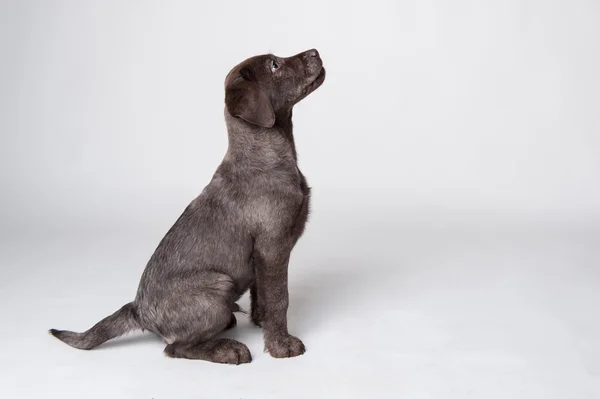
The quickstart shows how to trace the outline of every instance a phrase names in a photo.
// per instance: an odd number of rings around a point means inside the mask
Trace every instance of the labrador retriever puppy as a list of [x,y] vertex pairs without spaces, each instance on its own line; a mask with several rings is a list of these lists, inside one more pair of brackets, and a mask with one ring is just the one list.
[[313,49],[288,58],[281,58],[270,54],[251,57],[233,68],[225,79],[225,116],[229,140],[227,152],[209,184],[185,210],[159,244],[143,272],[135,300],[82,333],[51,329],[50,333],[70,346],[81,349],[91,349],[109,340],[134,330],[148,330],[162,337],[167,345],[164,351],[169,357],[205,360],[220,363],[238,364],[251,362],[251,355],[246,345],[232,339],[218,338],[218,334],[236,325],[235,311],[240,311],[236,301],[249,289],[251,300],[251,320],[264,330],[265,349],[275,358],[293,357],[305,353],[305,348],[301,340],[289,334],[287,326],[288,292],[288,265],[292,249],[303,232],[308,215],[310,190],[303,175],[298,168],[292,125],[292,107],[322,85],[325,78],[325,70],[318,52]]

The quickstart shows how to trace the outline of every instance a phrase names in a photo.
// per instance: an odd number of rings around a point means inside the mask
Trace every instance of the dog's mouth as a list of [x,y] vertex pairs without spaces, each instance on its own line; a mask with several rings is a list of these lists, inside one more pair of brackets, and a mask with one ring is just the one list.
[[308,94],[315,90],[324,82],[326,74],[325,68],[321,66],[321,69],[319,73],[316,77],[304,90],[305,94]]

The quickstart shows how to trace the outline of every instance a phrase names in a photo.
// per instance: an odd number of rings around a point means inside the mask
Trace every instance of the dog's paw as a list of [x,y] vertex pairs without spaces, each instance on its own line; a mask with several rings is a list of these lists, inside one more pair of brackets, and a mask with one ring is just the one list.
[[246,363],[250,363],[252,359],[251,354],[247,346],[240,342],[228,339],[219,339],[215,341],[214,347],[207,351],[205,359],[217,363],[230,364],[234,364],[238,365]]
[[298,338],[291,335],[282,335],[269,339],[265,344],[265,350],[269,352],[273,357],[278,358],[282,358],[293,357],[298,356],[304,354],[306,350],[304,345],[302,341]]

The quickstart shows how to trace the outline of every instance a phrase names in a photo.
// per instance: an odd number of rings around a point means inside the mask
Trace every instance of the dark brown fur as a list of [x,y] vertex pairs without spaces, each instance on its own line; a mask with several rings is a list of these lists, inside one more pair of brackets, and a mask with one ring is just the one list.
[[252,321],[264,329],[265,347],[273,357],[289,357],[301,355],[306,350],[301,340],[288,333],[287,323],[288,293],[288,264],[292,249],[303,232],[309,211],[310,190],[298,166],[292,126],[292,107],[319,87],[325,79],[325,72],[318,51],[310,50],[288,58],[280,58],[269,54],[253,57],[236,66],[225,78],[225,112],[229,141],[228,151],[209,184],[187,208],[159,244],[143,273],[135,300],[83,333],[49,330],[53,335],[76,348],[91,349],[110,339],[136,329],[145,329],[160,335],[168,344],[164,351],[168,356],[236,364],[251,362],[251,355],[246,345],[233,340],[216,338],[219,333],[236,325],[233,312],[240,310],[235,302],[250,288]]

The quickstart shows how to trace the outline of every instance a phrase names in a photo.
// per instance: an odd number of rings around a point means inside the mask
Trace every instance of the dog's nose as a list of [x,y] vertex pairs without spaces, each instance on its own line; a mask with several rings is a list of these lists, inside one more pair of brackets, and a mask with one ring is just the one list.
[[316,49],[312,49],[307,51],[307,56],[310,57],[319,57],[319,53]]

